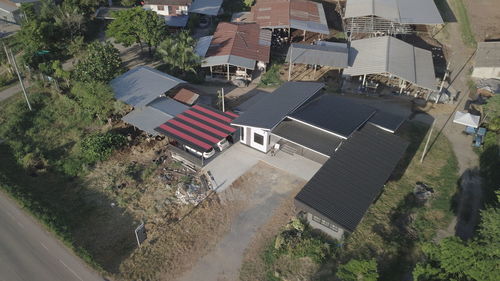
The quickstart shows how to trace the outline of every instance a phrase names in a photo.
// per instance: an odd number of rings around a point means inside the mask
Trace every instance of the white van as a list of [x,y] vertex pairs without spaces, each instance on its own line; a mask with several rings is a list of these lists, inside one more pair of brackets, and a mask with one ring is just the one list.
[[203,152],[203,153],[197,150],[186,145],[183,145],[184,148],[188,151],[200,157],[203,156],[204,159],[207,159],[211,157],[215,154],[215,149],[211,148],[206,152]]

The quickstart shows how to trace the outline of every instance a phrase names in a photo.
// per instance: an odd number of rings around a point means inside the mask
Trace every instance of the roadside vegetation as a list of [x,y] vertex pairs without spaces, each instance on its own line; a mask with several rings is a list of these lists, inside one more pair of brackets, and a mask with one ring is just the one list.
[[[426,125],[416,122],[407,122],[400,130],[401,136],[411,142],[406,155],[393,175],[393,179],[387,183],[381,196],[372,206],[356,230],[341,244],[321,236],[314,236],[320,240],[312,245],[328,245],[328,255],[323,255],[324,259],[312,258],[306,250],[308,263],[303,261],[304,257],[285,254],[290,260],[286,263],[276,263],[275,245],[288,230],[284,230],[277,236],[272,237],[260,251],[262,255],[258,261],[248,261],[244,263],[241,276],[242,280],[331,280],[336,276],[342,280],[403,280],[405,276],[410,275],[413,267],[422,257],[422,244],[433,239],[436,235],[437,230],[447,226],[453,215],[453,197],[457,191],[458,171],[457,163],[449,142],[444,136],[440,136],[426,157],[424,164],[419,163],[424,144],[423,139],[428,129]],[[418,202],[414,197],[413,192],[416,182],[423,182],[432,187],[435,191],[432,197],[424,204]],[[300,235],[293,245],[303,245],[309,235]],[[256,270],[261,268],[255,263],[263,265],[267,270],[264,275]],[[314,247],[307,246],[308,249],[319,249]],[[279,269],[286,266],[286,270]]]

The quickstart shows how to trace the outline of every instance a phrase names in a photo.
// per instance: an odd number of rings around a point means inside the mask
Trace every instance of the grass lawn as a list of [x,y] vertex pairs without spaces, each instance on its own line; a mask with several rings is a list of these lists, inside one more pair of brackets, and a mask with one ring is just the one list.
[[[458,165],[450,144],[444,135],[440,135],[426,157],[423,164],[420,164],[420,158],[425,142],[425,136],[428,126],[418,122],[406,122],[398,133],[411,142],[406,154],[384,189],[382,194],[369,210],[355,231],[342,242],[342,247],[334,251],[332,258],[320,264],[321,268],[308,276],[308,280],[332,280],[337,266],[346,263],[352,259],[365,259],[376,258],[380,275],[380,280],[404,280],[404,276],[409,273],[420,256],[420,243],[432,240],[439,228],[444,228],[448,225],[453,214],[453,196],[457,192],[458,170]],[[268,247],[262,250],[263,254],[260,261],[246,261],[243,266],[245,276],[258,276],[263,274],[249,271],[253,268],[263,268],[250,263],[262,263],[268,272],[276,267],[275,260],[269,258],[269,249],[273,247],[276,237],[267,242]],[[434,188],[435,192],[433,196],[425,205],[417,204],[413,198],[413,189],[417,181],[422,181]],[[302,268],[296,259],[288,262],[298,265],[290,275],[298,274],[306,269],[315,268],[306,262]],[[253,277],[244,280],[261,280]]]

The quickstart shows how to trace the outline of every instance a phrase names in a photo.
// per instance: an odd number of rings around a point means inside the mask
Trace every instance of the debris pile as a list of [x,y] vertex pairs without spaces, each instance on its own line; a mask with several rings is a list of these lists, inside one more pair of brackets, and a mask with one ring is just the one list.
[[433,194],[434,193],[434,189],[421,182],[417,182],[413,192],[414,195],[417,200],[418,201],[422,202],[426,202]]

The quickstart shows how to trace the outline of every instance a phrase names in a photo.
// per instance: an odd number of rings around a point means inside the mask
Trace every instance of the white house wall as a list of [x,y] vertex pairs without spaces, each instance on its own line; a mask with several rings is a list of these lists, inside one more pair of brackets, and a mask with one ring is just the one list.
[[[171,15],[170,16],[186,14],[188,13],[188,6],[176,6],[158,5],[154,5],[148,4],[150,5],[144,5],[143,8],[149,10],[155,11],[158,15],[167,16]],[[157,6],[163,6],[163,10],[159,10]],[[169,8],[171,11],[170,15],[169,13]]]
[[475,67],[472,74],[472,77],[484,79],[488,79],[492,78],[496,79],[500,79],[500,67]]
[[318,229],[332,237],[338,240],[342,240],[345,230],[340,227],[338,227],[338,231],[335,231],[319,223],[315,222],[312,218],[312,214],[308,213],[307,214],[307,220],[310,226],[315,229]]

